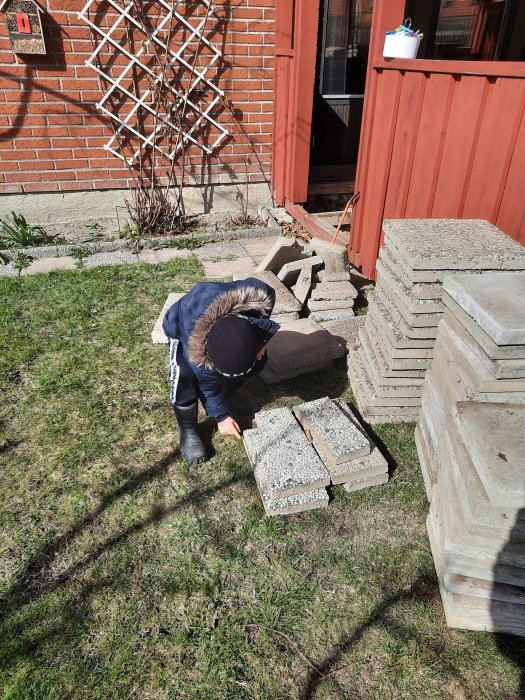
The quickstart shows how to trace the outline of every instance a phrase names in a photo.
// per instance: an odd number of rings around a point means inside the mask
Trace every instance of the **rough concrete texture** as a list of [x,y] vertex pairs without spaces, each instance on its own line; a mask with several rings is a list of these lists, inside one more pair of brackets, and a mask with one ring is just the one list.
[[303,306],[309,294],[312,285],[313,271],[312,266],[306,265],[300,270],[299,276],[295,285],[292,289],[292,291],[297,300],[298,300]]
[[415,433],[415,442],[426,494],[429,502],[431,501],[431,494],[433,486],[437,483],[437,475],[434,461],[430,452],[425,432],[421,426],[421,416],[416,426]]
[[376,333],[370,334],[366,325],[360,331],[359,338],[366,355],[369,356],[369,364],[371,364],[378,375],[385,379],[390,378],[400,380],[408,380],[407,385],[417,385],[421,383],[426,371],[430,366],[431,360],[420,360],[414,359],[402,360],[398,360],[399,368],[392,367],[392,363],[387,361],[384,354]]
[[[521,353],[524,357],[520,359],[506,359],[500,360],[491,358],[483,348],[454,315],[447,310],[444,317],[444,321],[468,348],[476,358],[480,362],[487,368],[489,372],[499,379],[508,379],[525,378],[525,345],[521,346],[508,346],[506,347],[522,348]],[[493,342],[485,335],[485,339]],[[480,328],[480,333],[485,334]],[[498,348],[498,346],[492,345],[492,347]]]
[[234,240],[232,241],[228,241],[213,243],[207,243],[199,248],[195,249],[194,253],[197,258],[202,261],[207,261],[230,260],[233,258],[246,258],[246,252],[240,242]]
[[244,278],[250,276],[254,276],[255,270],[255,265],[251,257],[240,257],[229,260],[229,259],[216,260],[218,261],[205,260],[201,261],[205,276],[209,280],[220,280],[230,278]]
[[280,325],[286,324],[292,321],[299,319],[299,312],[290,312],[288,313],[276,314],[272,314],[272,320],[276,323]]
[[385,286],[390,289],[392,294],[394,294],[407,309],[411,314],[442,313],[444,310],[441,299],[421,300],[414,295],[410,287],[405,287],[399,278],[398,279],[379,258],[376,265],[377,277],[377,283]]
[[418,318],[406,312],[406,317],[402,314],[398,305],[385,292],[384,288],[376,287],[373,297],[382,302],[400,333],[405,336],[411,339],[416,339],[435,340],[437,333],[437,325],[443,314],[422,315]]
[[349,310],[353,310],[354,299],[323,301],[316,301],[309,298],[307,305],[308,309],[312,311],[340,310],[348,309]]
[[164,317],[169,308],[179,300],[185,293],[172,293],[169,294],[158,318],[152,331],[151,336],[153,343],[164,344],[168,344],[168,339],[162,327]]
[[280,515],[288,515],[313,510],[318,508],[327,507],[329,504],[329,497],[326,489],[322,488],[305,491],[291,496],[275,498],[271,497],[266,486],[256,477],[256,481],[266,515],[270,517]]
[[356,348],[359,344],[358,334],[360,328],[364,326],[366,317],[361,316],[345,319],[341,319],[326,321],[321,324],[324,328],[336,338],[338,342],[348,348]]
[[327,282],[350,282],[351,280],[350,271],[346,270],[342,272],[328,272],[325,270],[321,270],[317,273],[318,281]]
[[322,266],[324,261],[318,256],[314,256],[305,259],[284,264],[281,269],[277,274],[278,279],[282,281],[288,287],[294,284],[297,280],[302,270],[306,267],[308,267],[313,270]]
[[[318,455],[292,414],[288,409],[279,409],[279,418],[275,424],[263,429],[254,429],[245,431],[243,437],[246,448],[254,467],[258,479],[266,488],[270,498],[280,498],[327,486],[330,482],[329,474]],[[258,413],[255,418],[257,426],[262,422]]]
[[334,466],[370,453],[370,441],[348,416],[328,396],[320,399],[297,406],[293,409],[298,420],[311,439],[317,451],[327,466]]
[[396,294],[394,290],[388,285],[387,285],[382,277],[378,276],[378,283],[375,289],[377,295],[383,299],[387,299],[390,309],[394,308],[396,313],[394,318],[400,313],[401,319],[410,327],[416,329],[430,327],[436,327],[444,312],[444,306],[441,306],[441,310],[429,313],[414,313],[406,306],[402,297]]
[[[392,276],[396,279],[419,300],[431,300],[438,301],[442,299],[442,282],[414,282],[409,275],[413,272],[400,262],[396,256],[394,247],[390,245],[385,245],[381,247],[379,254],[379,259],[387,268]],[[440,277],[444,276],[440,273]]]
[[525,405],[470,402],[461,402],[456,405],[455,413],[460,435],[464,443],[468,445],[469,455],[490,501],[493,506],[525,508],[525,473],[524,464]]
[[407,350],[422,349],[433,350],[435,343],[435,338],[429,338],[409,337],[401,331],[389,310],[374,291],[368,298],[368,317],[375,320],[373,321],[381,331],[386,334],[392,347],[401,350]]
[[298,313],[301,311],[302,305],[295,297],[277,277],[273,272],[267,271],[258,271],[248,275],[236,276],[235,279],[244,279],[248,276],[253,277],[262,281],[274,289],[276,293],[276,300],[272,315],[272,318],[280,314]]
[[257,272],[271,272],[277,275],[283,266],[283,265],[310,257],[310,251],[306,249],[301,242],[297,239],[292,238],[280,237],[275,242],[257,268]]
[[247,255],[254,257],[264,257],[269,251],[278,239],[278,236],[263,236],[255,238],[239,240]]
[[277,373],[292,370],[307,364],[326,363],[345,355],[345,349],[332,335],[319,325],[308,319],[300,319],[282,325],[278,333],[268,342],[267,349],[268,365]]
[[353,309],[326,309],[328,310],[316,311],[310,311],[308,318],[312,320],[321,323],[334,320],[347,320],[353,318],[355,315]]
[[[461,309],[447,293],[444,294],[445,312],[445,316],[448,321],[452,315],[476,341],[491,359],[523,359],[525,356],[525,346],[522,344],[501,346],[496,344],[481,328],[472,318]],[[451,322],[449,325],[454,326]]]
[[24,276],[50,272],[54,270],[68,270],[77,269],[76,260],[70,256],[61,256],[63,257],[47,258],[33,261],[30,266],[21,271],[21,275]]
[[393,242],[403,261],[413,270],[525,270],[525,248],[514,241],[495,226],[486,221],[471,219],[391,219],[383,222],[386,243]]
[[448,294],[468,315],[472,317],[497,345],[506,345],[525,344],[525,272],[518,273],[498,273],[492,274],[447,276],[444,280],[444,289]]
[[348,492],[355,492],[369,487],[382,485],[388,482],[388,473],[384,473],[379,475],[366,478],[358,478],[354,480],[344,483],[344,489]]
[[342,246],[327,242],[318,238],[313,238],[310,242],[310,246],[316,254],[324,260],[326,273],[344,273],[348,268],[348,263],[346,249]]
[[193,256],[193,251],[186,249],[165,248],[157,250],[144,250],[139,253],[139,261],[144,263],[155,264],[164,263],[176,258],[185,259],[189,258]]
[[353,300],[357,297],[358,293],[354,286],[349,282],[325,282],[323,281],[315,286],[312,292],[311,299],[314,301],[320,301],[325,300],[329,301],[346,300]]
[[380,399],[394,398],[403,400],[411,398],[418,399],[421,397],[422,387],[423,380],[419,380],[419,385],[412,385],[408,384],[403,380],[398,380],[390,378],[383,379],[374,366],[370,364],[362,345],[357,351],[364,367],[366,366],[367,376],[373,387],[375,395]]

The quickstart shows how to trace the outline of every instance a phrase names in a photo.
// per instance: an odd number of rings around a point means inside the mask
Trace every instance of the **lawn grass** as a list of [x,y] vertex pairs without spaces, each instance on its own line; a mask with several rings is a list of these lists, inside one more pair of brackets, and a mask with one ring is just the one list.
[[[524,646],[505,637],[451,630],[446,627],[425,530],[426,500],[410,425],[377,427],[376,433],[391,461],[392,477],[387,486],[351,494],[334,487],[330,508],[285,518],[265,519],[242,443],[215,435],[209,422],[204,425],[216,455],[208,463],[190,468],[179,459],[174,421],[168,402],[166,349],[150,344],[150,330],[168,292],[187,290],[203,276],[195,260],[177,260],[157,266],[110,267],[0,280],[0,388],[3,396],[0,411],[0,697],[4,700],[103,700],[189,698],[193,700],[382,698],[519,698],[519,658]],[[255,380],[250,389],[258,405],[289,405],[328,394],[351,399],[343,360],[334,369],[268,388]]]

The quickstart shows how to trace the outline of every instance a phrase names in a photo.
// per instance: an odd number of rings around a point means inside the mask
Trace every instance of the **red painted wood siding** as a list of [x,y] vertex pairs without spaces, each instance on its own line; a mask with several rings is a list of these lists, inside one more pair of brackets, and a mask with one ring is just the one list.
[[525,245],[525,64],[499,63],[460,63],[445,61],[387,61],[375,59],[370,67],[373,73],[368,83],[368,110],[362,132],[360,160],[356,185],[361,197],[354,209],[349,257],[362,266],[364,274],[373,277],[381,239],[381,226],[384,218],[483,218],[492,222],[517,241]]

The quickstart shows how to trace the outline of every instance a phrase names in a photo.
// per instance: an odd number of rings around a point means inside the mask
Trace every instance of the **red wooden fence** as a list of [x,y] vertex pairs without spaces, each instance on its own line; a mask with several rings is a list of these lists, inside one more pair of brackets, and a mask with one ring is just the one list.
[[351,259],[362,267],[364,274],[373,277],[381,238],[381,226],[384,218],[480,218],[490,220],[513,238],[525,244],[525,63],[406,60],[387,61],[376,57],[370,61],[364,124],[362,130],[356,189],[361,194],[354,209],[349,254]]

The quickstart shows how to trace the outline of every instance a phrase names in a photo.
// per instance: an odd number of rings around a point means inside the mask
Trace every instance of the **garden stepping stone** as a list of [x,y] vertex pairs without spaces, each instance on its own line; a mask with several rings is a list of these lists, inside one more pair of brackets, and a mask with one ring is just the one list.
[[257,272],[271,272],[277,275],[283,266],[288,263],[298,261],[310,257],[310,251],[306,249],[299,240],[293,238],[279,237],[275,242],[257,268]]
[[312,266],[306,265],[301,269],[297,282],[292,289],[293,294],[300,303],[304,305],[305,302],[310,292],[313,276],[313,270]]
[[167,298],[165,303],[157,320],[151,334],[152,342],[158,344],[168,344],[168,339],[163,329],[163,323],[165,315],[170,307],[178,301],[184,296],[184,293],[170,293]]
[[306,268],[313,270],[320,267],[324,264],[323,259],[317,256],[306,258],[306,259],[288,263],[282,266],[280,270],[277,274],[278,279],[284,284],[289,287],[295,283],[300,275],[302,270]]

